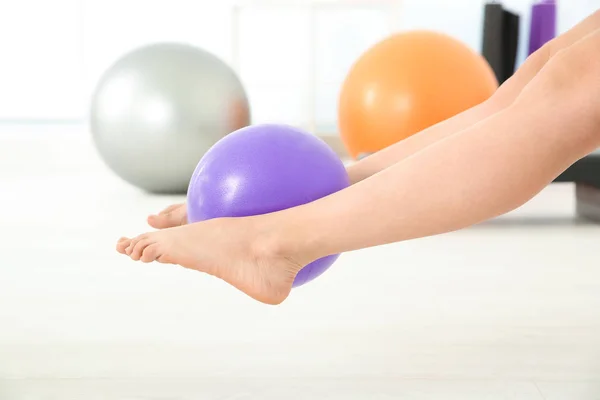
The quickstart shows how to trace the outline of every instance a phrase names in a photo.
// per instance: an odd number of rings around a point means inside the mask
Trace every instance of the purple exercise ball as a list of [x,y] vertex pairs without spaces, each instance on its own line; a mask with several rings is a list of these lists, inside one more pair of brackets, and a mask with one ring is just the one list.
[[[264,124],[244,127],[224,137],[206,152],[195,169],[188,188],[188,221],[195,222],[224,217],[240,217],[270,213],[312,202],[349,186],[349,179],[343,163],[332,149],[316,136],[291,126],[276,124]],[[298,274],[292,286],[297,287],[315,279],[328,269],[340,255],[336,254],[319,259],[304,267]]]

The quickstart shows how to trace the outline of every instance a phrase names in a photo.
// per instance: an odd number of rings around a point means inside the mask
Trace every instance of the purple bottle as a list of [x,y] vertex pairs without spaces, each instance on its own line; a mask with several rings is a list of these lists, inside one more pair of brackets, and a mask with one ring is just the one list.
[[555,0],[541,0],[532,6],[529,45],[529,55],[541,48],[544,44],[552,39],[556,36],[556,4]]

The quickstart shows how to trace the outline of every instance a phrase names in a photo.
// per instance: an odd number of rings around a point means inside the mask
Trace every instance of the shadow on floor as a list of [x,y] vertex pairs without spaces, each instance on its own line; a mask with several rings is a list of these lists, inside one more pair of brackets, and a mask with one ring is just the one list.
[[490,220],[474,226],[470,229],[486,229],[533,227],[565,227],[588,226],[598,226],[600,229],[600,223],[584,218],[572,216],[516,216],[512,217],[503,217]]

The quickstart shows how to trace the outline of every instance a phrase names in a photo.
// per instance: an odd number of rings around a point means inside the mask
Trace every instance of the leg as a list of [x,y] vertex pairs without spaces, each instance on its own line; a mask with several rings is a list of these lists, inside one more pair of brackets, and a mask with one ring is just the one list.
[[[358,182],[394,164],[403,160],[432,144],[479,122],[510,105],[519,94],[523,88],[539,71],[552,56],[562,49],[566,48],[591,32],[600,27],[600,10],[594,13],[568,31],[549,42],[543,47],[529,57],[510,79],[505,82],[489,100],[447,120],[441,122],[348,167],[348,171],[352,183]],[[186,224],[186,205],[180,205],[174,208],[170,207],[157,215],[153,215],[148,218],[149,225],[159,229]]]
[[[311,204],[282,212],[280,223],[288,219],[319,227],[312,230],[315,255],[346,251],[439,234],[465,228],[513,210],[528,201],[571,165],[600,146],[600,52],[600,28],[570,47],[557,53],[524,89],[512,105],[475,125],[434,144],[400,163],[394,165],[343,191]],[[307,237],[309,232],[300,233],[298,225],[293,225],[299,237]]]
[[410,156],[432,144],[466,128],[488,117],[510,105],[517,97],[521,91],[541,69],[549,59],[562,49],[566,48],[600,27],[600,11],[595,12],[568,31],[549,42],[529,57],[510,79],[505,82],[489,100],[451,118],[441,122],[352,165],[348,169],[352,182],[357,182],[370,176]]
[[555,56],[524,89],[512,105],[475,125],[430,146],[402,162],[394,165],[340,192],[306,205],[271,214],[246,218],[216,220],[172,228],[119,241],[118,250],[136,260],[172,263],[218,276],[254,298],[269,304],[278,304],[288,296],[293,279],[301,266],[326,255],[458,230],[507,212],[525,203],[574,162],[600,146],[600,53],[600,30]]

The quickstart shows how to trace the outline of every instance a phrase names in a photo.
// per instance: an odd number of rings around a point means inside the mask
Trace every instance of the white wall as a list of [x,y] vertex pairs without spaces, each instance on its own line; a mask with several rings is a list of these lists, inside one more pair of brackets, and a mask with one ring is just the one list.
[[81,51],[82,45],[79,29],[79,0],[21,0],[0,2],[0,118],[23,119],[35,118],[40,119],[67,119],[80,117],[83,76]]
[[[188,43],[208,49],[237,69],[249,93],[254,122],[279,121],[315,128],[313,121],[317,116],[323,123],[335,127],[335,105],[339,84],[349,65],[365,48],[391,31],[389,9],[400,0],[364,1],[338,7],[343,1],[327,1],[273,2],[252,1],[140,0],[25,0],[0,3],[0,48],[4,49],[0,69],[0,120],[86,120],[89,97],[102,72],[124,53],[144,44],[160,41],[175,41]],[[312,12],[307,6],[313,3],[323,4]],[[319,93],[311,89],[318,86]]]
[[[422,28],[439,30],[451,34],[475,49],[480,50],[484,0],[384,0],[376,1],[316,0],[267,2],[248,0],[234,10],[231,1],[163,0],[20,0],[0,3],[0,47],[3,51],[0,66],[0,119],[39,120],[85,119],[90,93],[101,73],[123,53],[143,44],[159,41],[181,41],[203,47],[213,52],[238,69],[252,102],[253,120],[257,122],[274,121],[291,123],[322,131],[335,131],[337,91],[349,66],[363,50],[392,31]],[[600,0],[563,0],[559,5],[559,31],[563,32],[599,7]],[[525,58],[531,0],[504,0],[504,4],[521,14],[522,31],[519,63]],[[307,5],[312,3],[320,4],[311,11]]]

